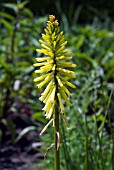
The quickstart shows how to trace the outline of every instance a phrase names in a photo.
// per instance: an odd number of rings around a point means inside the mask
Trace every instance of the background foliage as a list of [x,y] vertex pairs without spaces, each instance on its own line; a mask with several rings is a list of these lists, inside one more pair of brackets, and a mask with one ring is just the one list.
[[[114,170],[113,160],[114,161],[114,113],[114,66],[114,27],[108,15],[103,16],[96,13],[94,19],[92,13],[82,10],[83,3],[78,3],[81,5],[77,9],[73,8],[75,1],[70,1],[69,8],[66,2],[64,6],[58,0],[54,7],[59,11],[55,11],[61,23],[61,28],[65,33],[65,37],[68,42],[68,49],[73,52],[73,62],[77,64],[77,68],[74,69],[77,79],[73,82],[77,85],[77,90],[72,90],[72,95],[71,100],[72,106],[70,109],[66,107],[66,113],[70,129],[69,133],[66,129],[65,126],[61,121],[61,135],[62,139],[61,152],[61,169],[72,170],[76,169],[81,170]],[[36,1],[31,5],[32,2],[28,3],[25,1],[21,3],[1,3],[2,9],[0,13],[0,28],[1,32],[0,43],[0,134],[1,144],[4,144],[7,136],[6,132],[7,130],[10,137],[14,143],[22,138],[27,133],[31,131],[36,131],[40,132],[46,122],[43,117],[42,106],[38,99],[41,91],[38,91],[33,82],[34,76],[35,78],[33,63],[35,62],[34,58],[41,55],[34,51],[40,46],[38,40],[40,37],[47,20],[47,15],[43,16],[35,16],[33,13],[43,15],[49,12],[49,7],[46,0],[44,5],[38,1],[39,12],[34,8]],[[53,135],[53,129],[51,126],[45,135],[41,137],[38,136],[34,141],[40,142],[45,141],[45,144],[37,151],[43,154],[50,145],[53,139],[49,137]],[[45,161],[41,159],[37,166],[46,167],[51,170],[53,168],[53,148],[47,153]],[[23,124],[21,124],[22,133],[20,131],[19,120],[23,120]],[[50,0],[50,7],[54,5]],[[97,11],[99,10],[99,3],[95,4],[98,5]],[[108,14],[112,15],[111,9]],[[86,13],[88,18],[83,17]],[[86,21],[91,21],[87,25]],[[90,2],[90,6],[94,1]],[[30,6],[34,13],[30,10]],[[102,22],[99,20],[102,18]]]

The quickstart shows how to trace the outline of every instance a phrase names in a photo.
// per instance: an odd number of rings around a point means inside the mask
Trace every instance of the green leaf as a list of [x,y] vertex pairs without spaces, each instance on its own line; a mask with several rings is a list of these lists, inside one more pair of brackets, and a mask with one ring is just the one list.
[[25,1],[19,4],[17,4],[18,9],[23,9],[24,7],[28,2],[29,1]]
[[76,52],[76,54],[75,52],[76,57],[83,59],[91,64],[93,64],[91,65],[95,68],[97,68],[98,65],[96,61],[95,62],[95,58],[94,60],[89,56],[85,53]]
[[11,15],[7,13],[1,12],[0,13],[0,17],[3,17],[9,19],[13,21],[14,19],[15,18]]
[[42,122],[43,124],[45,121],[43,117],[42,119],[42,112],[37,112],[33,114],[32,117],[33,118],[38,121]]
[[9,22],[4,19],[2,19],[1,22],[8,30],[10,34],[12,34],[13,28],[13,27]]
[[2,6],[7,8],[11,8],[10,9],[14,10],[15,13],[18,13],[19,10],[18,9],[17,4],[13,3],[2,3]]
[[0,143],[3,135],[3,134],[2,130],[0,128]]
[[23,11],[25,14],[32,18],[33,17],[33,13],[27,8],[24,8]]
[[36,127],[34,126],[30,126],[28,127],[27,127],[20,132],[16,139],[16,143],[17,142],[21,139],[27,134],[32,131],[35,131],[36,129]]
[[10,132],[12,137],[13,142],[14,142],[16,134],[16,130],[13,122],[11,119],[7,119],[6,121],[6,125]]
[[80,37],[79,35],[77,42],[76,43],[76,47],[80,48],[83,44],[85,39],[85,36],[81,35]]

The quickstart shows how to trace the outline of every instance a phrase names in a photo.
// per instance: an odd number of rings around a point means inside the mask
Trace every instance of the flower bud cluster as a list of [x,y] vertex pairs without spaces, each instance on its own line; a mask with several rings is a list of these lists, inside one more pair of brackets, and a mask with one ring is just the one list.
[[[57,20],[55,20],[55,16],[51,15],[49,17],[49,21],[47,21],[47,26],[45,30],[45,34],[42,34],[42,40],[38,40],[41,44],[41,49],[36,49],[37,52],[45,54],[44,55],[44,57],[40,58],[36,58],[37,62],[34,66],[38,67],[38,70],[35,70],[35,73],[37,73],[41,75],[34,79],[34,82],[39,83],[37,84],[38,88],[41,88],[46,85],[46,87],[44,91],[39,99],[41,101],[45,104],[43,109],[45,112],[45,116],[50,119],[54,112],[55,104],[55,96],[57,96],[61,112],[62,113],[64,113],[64,107],[62,99],[64,99],[67,105],[70,106],[70,100],[69,102],[70,93],[67,87],[75,88],[75,85],[74,85],[68,81],[71,78],[75,78],[74,73],[74,72],[69,70],[69,68],[73,68],[77,66],[76,65],[69,62],[70,59],[71,61],[71,54],[66,48],[65,50],[65,46],[67,43],[64,38],[63,32],[60,32],[59,24]],[[68,80],[64,78],[68,76]]]

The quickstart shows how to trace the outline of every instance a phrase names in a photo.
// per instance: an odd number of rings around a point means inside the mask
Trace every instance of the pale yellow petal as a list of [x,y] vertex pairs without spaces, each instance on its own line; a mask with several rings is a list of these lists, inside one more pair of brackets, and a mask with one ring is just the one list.
[[71,83],[63,78],[59,75],[60,78],[64,83],[65,84],[71,87],[72,88],[76,88],[76,86]]
[[43,80],[47,75],[43,75],[41,76],[36,78],[32,81],[37,82]]
[[33,64],[35,67],[45,65],[46,63],[47,62],[43,62],[41,63],[37,63]]
[[63,84],[61,80],[60,80],[59,76],[56,76],[59,86],[61,86],[62,88]]
[[68,89],[63,85],[63,86],[59,88],[62,88],[65,92],[69,97],[71,95]]
[[69,100],[67,96],[63,90],[61,89],[63,88],[60,88],[60,92],[68,106],[70,106],[71,105]]
[[52,79],[51,81],[47,86],[45,90],[42,94],[43,98],[45,98],[50,90],[51,86],[52,86],[54,81]]
[[76,78],[76,76],[74,76],[74,72],[73,71],[65,70],[67,69],[58,68],[56,69],[60,72],[59,73],[67,76],[72,78]]
[[47,60],[50,60],[50,57],[44,57],[42,58],[36,58],[37,61],[40,62]]
[[64,112],[64,108],[61,97],[60,93],[57,93],[58,98],[60,107],[62,114]]
[[52,77],[51,76],[47,76],[44,80],[44,81],[37,85],[39,89],[40,88],[43,87],[46,83],[52,79]]

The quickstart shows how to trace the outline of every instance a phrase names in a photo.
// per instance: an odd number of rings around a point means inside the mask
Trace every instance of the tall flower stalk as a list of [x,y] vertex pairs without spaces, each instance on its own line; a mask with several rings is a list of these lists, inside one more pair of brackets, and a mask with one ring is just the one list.
[[36,49],[37,52],[44,54],[44,56],[40,58],[36,58],[37,62],[33,65],[39,69],[34,71],[36,72],[34,73],[38,73],[38,77],[34,79],[34,82],[36,82],[39,89],[45,86],[46,86],[45,90],[44,90],[39,99],[41,101],[44,103],[44,108],[41,110],[44,110],[46,118],[50,119],[49,123],[45,126],[41,133],[41,135],[52,122],[53,122],[55,130],[54,129],[55,145],[55,170],[60,170],[60,163],[59,152],[60,140],[59,125],[59,121],[60,115],[67,126],[64,106],[63,99],[69,107],[70,103],[69,98],[71,94],[69,90],[68,91],[68,87],[75,88],[75,87],[76,86],[69,82],[69,79],[74,78],[75,78],[74,73],[73,71],[69,70],[69,68],[73,68],[77,66],[68,61],[72,59],[71,53],[66,49],[65,50],[65,46],[67,43],[64,38],[63,32],[60,31],[59,24],[54,15],[50,15],[49,17],[49,21],[47,21],[47,26],[45,30],[44,28],[45,34],[42,34],[42,39],[40,40],[39,41],[41,45],[41,49]]

